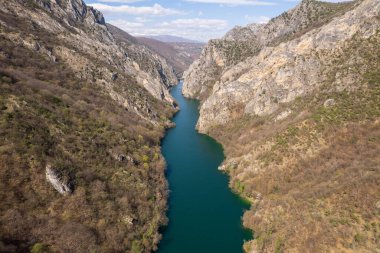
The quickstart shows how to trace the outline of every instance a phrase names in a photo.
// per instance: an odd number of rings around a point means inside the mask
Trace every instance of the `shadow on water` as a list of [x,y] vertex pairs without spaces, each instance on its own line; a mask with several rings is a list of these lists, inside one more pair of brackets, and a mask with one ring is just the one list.
[[169,182],[170,191],[168,216],[169,220],[168,226],[162,229],[163,238],[159,246],[158,253],[208,253],[212,252],[225,253],[241,253],[244,240],[249,240],[252,236],[250,231],[243,228],[241,218],[244,211],[249,208],[249,204],[241,199],[228,188],[228,176],[216,170],[224,159],[222,146],[209,136],[197,132],[195,128],[199,115],[198,107],[200,103],[196,100],[185,99],[181,94],[182,84],[182,83],[172,89],[171,93],[178,103],[181,109],[173,119],[177,126],[168,130],[162,142],[162,151],[167,163],[167,170],[166,175]]

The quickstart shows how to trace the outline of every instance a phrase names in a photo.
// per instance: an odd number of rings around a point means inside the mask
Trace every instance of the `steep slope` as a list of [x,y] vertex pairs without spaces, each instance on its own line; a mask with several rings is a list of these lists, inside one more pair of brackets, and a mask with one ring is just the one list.
[[231,175],[230,188],[252,201],[252,207],[243,217],[244,225],[254,230],[255,240],[244,245],[247,252],[279,252],[283,251],[300,252],[374,252],[379,246],[379,229],[380,161],[378,155],[380,147],[380,50],[380,2],[371,0],[335,4],[304,0],[294,9],[272,20],[266,25],[254,25],[243,28],[236,28],[219,41],[211,41],[202,54],[185,75],[183,94],[202,99],[198,129],[213,136],[224,145],[227,159],[220,168]]
[[291,40],[314,28],[317,28],[328,22],[334,17],[352,8],[353,3],[341,3],[337,4],[321,2],[313,0],[303,0],[297,7],[273,19],[266,24],[259,25],[253,24],[246,27],[236,27],[225,35],[225,37],[219,40],[211,40],[203,51],[201,56],[198,61],[194,62],[189,69],[184,75],[185,82],[183,91],[185,96],[201,98],[208,95],[212,86],[220,77],[224,70],[250,57],[258,54],[264,46],[277,46],[282,42]]
[[159,142],[173,112],[173,100],[167,89],[177,79],[163,60],[145,48],[124,45],[109,30],[101,13],[86,5],[80,0],[0,0],[0,199],[0,252],[149,252],[155,249],[160,237],[157,229],[166,222],[167,185],[164,174],[164,161],[160,153]]
[[137,37],[138,41],[152,50],[167,60],[170,65],[174,68],[175,72],[179,78],[182,78],[184,71],[189,68],[189,66],[199,57],[202,47],[203,49],[203,44],[185,43],[177,43],[175,42],[171,43],[167,43],[159,41],[154,39],[142,37]]
[[174,65],[169,66],[165,59],[158,55],[139,43],[138,39],[118,28],[107,23],[107,27],[115,38],[117,42],[125,51],[128,57],[139,63],[139,69],[149,74],[149,76],[157,80],[157,82],[162,81],[166,87],[176,84],[178,80],[174,73],[172,66]]

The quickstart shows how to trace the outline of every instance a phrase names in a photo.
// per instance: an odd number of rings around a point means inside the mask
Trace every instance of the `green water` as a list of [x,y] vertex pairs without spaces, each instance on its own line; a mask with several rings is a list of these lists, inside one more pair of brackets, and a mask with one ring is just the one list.
[[224,157],[221,145],[211,138],[196,132],[195,127],[199,114],[198,110],[199,102],[195,100],[188,100],[181,95],[182,83],[172,89],[172,94],[179,104],[181,109],[174,117],[176,127],[168,130],[162,144],[162,150],[168,166],[167,177],[170,189],[169,210],[168,215],[170,224],[163,231],[163,238],[159,246],[158,253],[241,253],[244,240],[250,239],[250,232],[243,228],[241,219],[244,209],[249,209],[228,187],[228,177],[217,170]]

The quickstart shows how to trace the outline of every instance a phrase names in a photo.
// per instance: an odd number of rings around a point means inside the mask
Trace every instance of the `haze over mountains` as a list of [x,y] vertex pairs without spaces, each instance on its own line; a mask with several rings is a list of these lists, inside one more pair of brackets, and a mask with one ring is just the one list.
[[165,58],[168,62],[174,68],[175,72],[179,78],[182,78],[184,71],[187,70],[191,63],[199,57],[203,48],[205,44],[202,43],[184,42],[189,40],[176,37],[177,42],[165,42],[151,38],[143,37],[137,37],[137,40],[141,43]]
[[[198,58],[205,44],[198,42],[193,42],[190,40],[184,38],[164,35],[164,36],[136,37],[135,37],[124,31],[110,24],[107,24],[108,28],[112,31],[114,35],[125,42],[129,44],[140,45],[149,49],[153,52],[159,55],[166,60],[169,65],[173,68],[176,75],[179,79],[182,78],[184,71],[189,68],[190,64],[196,59]],[[153,37],[157,38],[159,39],[154,39]]]
[[203,43],[199,41],[193,40],[188,39],[176,36],[166,35],[157,35],[153,36],[145,36],[145,37],[157,40],[162,42],[171,43],[188,43],[203,44]]

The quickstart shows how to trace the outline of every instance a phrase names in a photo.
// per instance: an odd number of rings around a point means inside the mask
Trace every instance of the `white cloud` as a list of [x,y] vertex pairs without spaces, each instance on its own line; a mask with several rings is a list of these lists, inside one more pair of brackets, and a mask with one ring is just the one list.
[[246,5],[265,6],[276,5],[275,3],[267,1],[255,0],[184,0],[182,1],[191,2],[201,3],[218,4],[227,5],[231,6]]
[[141,2],[145,0],[97,0],[98,2],[109,3],[117,3],[128,4],[130,3]]
[[205,19],[196,18],[192,19],[177,19],[169,22],[165,22],[161,25],[164,27],[183,28],[189,29],[187,28],[196,28],[194,29],[200,28],[204,28],[208,29],[212,28],[218,30],[222,30],[226,28],[228,24],[226,20],[218,19]]
[[270,17],[264,16],[253,16],[245,15],[245,20],[246,20],[250,23],[254,23],[263,24],[267,23],[270,19]]
[[134,20],[140,23],[144,23],[152,21],[151,19],[144,17],[135,17]]
[[154,4],[153,6],[145,6],[139,7],[127,5],[113,6],[99,3],[95,3],[93,4],[89,4],[89,5],[102,12],[105,14],[121,14],[142,15],[162,16],[175,15],[182,14],[182,12],[178,10],[167,8],[165,8],[158,4]]
[[143,23],[135,22],[131,22],[124,20],[118,19],[120,20],[114,20],[110,22],[113,25],[117,27],[122,29],[123,30],[128,32],[129,31],[134,29],[143,27],[144,25]]
[[133,35],[137,36],[160,35],[170,35],[179,36],[196,40],[205,41],[209,40],[211,38],[218,38],[224,35],[229,28],[227,20],[217,19],[205,19],[196,18],[192,19],[177,19],[170,21],[160,23],[156,23],[144,24],[137,25],[137,23],[124,21],[125,20],[112,20],[108,22],[120,28]]

